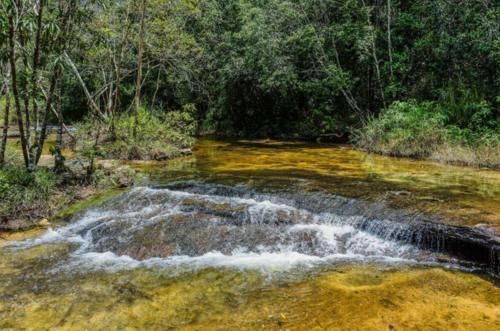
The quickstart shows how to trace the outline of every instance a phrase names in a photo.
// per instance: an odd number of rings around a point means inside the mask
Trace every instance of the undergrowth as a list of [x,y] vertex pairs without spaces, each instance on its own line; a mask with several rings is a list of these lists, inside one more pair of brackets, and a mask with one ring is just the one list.
[[360,129],[355,131],[353,135],[353,141],[359,147],[365,150],[388,155],[421,158],[427,158],[443,162],[465,164],[471,166],[482,166],[494,168],[500,168],[500,125],[491,107],[483,102],[476,103],[467,105],[470,116],[468,121],[459,122],[451,117],[457,111],[451,111],[438,103],[432,102],[418,103],[414,101],[407,102],[395,102],[377,117],[372,119]]
[[[85,158],[92,159],[96,158],[124,160],[165,160],[178,156],[191,147],[194,141],[192,137],[195,127],[194,113],[195,109],[193,105],[188,105],[177,111],[170,112],[165,115],[152,113],[143,109],[139,111],[137,126],[133,114],[127,113],[121,115],[113,120],[109,119],[105,122],[88,119],[78,125],[77,138],[78,143],[75,147],[76,151]],[[137,129],[134,137],[134,127]]]

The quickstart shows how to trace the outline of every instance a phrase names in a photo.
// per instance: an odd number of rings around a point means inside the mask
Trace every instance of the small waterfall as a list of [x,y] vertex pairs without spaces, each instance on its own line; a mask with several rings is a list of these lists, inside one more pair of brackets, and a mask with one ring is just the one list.
[[308,193],[298,192],[285,192],[265,194],[249,190],[244,187],[232,187],[221,185],[192,182],[180,182],[165,186],[174,189],[180,189],[186,192],[206,193],[227,196],[235,196],[273,201],[321,215],[326,219],[331,218],[331,222],[343,225],[347,224],[355,228],[366,232],[388,241],[393,241],[411,245],[421,249],[450,255],[455,258],[480,265],[496,275],[500,274],[500,241],[496,238],[479,229],[462,226],[448,225],[421,215],[416,215],[405,210],[397,210],[391,209],[381,203],[375,203],[315,192]]
[[500,244],[493,238],[475,229],[445,225],[404,211],[389,209],[380,204],[317,193],[285,192],[257,192],[242,186],[229,186],[192,182],[181,182],[159,187],[138,187],[99,208],[75,216],[70,224],[33,240],[20,243],[17,245],[34,245],[44,243],[66,241],[76,246],[72,255],[73,265],[116,268],[174,266],[221,266],[281,269],[300,266],[326,265],[342,261],[397,263],[434,263],[438,259],[428,251],[448,254],[452,258],[468,261],[497,275],[499,271]]

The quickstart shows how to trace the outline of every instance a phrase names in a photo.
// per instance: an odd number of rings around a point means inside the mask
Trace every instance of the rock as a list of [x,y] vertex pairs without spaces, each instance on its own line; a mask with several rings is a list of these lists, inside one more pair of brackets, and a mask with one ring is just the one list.
[[102,169],[108,170],[113,168],[113,161],[111,160],[99,160],[98,163],[98,167]]
[[30,225],[27,221],[18,219],[16,220],[4,220],[0,222],[0,231],[4,231],[8,232],[13,231],[18,231],[26,229],[30,227]]
[[397,305],[392,301],[391,300],[386,298],[383,298],[379,300],[379,303],[384,307],[390,309],[394,309],[398,308],[398,305]]
[[192,155],[192,150],[190,149],[181,149],[183,150],[179,150],[181,151],[179,152],[181,156],[187,156]]
[[169,159],[169,156],[167,154],[160,152],[161,153],[157,153],[153,155],[152,156],[152,160],[157,161],[164,161]]
[[46,227],[50,226],[51,223],[47,220],[49,219],[43,219],[39,221],[38,224],[39,226]]
[[151,159],[155,161],[165,161],[173,158],[174,157],[179,157],[192,155],[192,150],[190,149],[182,149],[173,154],[168,154],[161,152],[156,153],[151,156]]
[[113,176],[116,181],[119,188],[124,188],[132,186],[134,184],[134,180],[133,176],[131,176],[130,172],[130,168],[126,166],[122,166],[117,168],[112,172],[114,172]]
[[496,229],[492,226],[488,224],[485,224],[481,223],[474,226],[474,227],[480,230],[489,235],[496,236],[500,236],[500,229]]
[[435,197],[429,196],[423,196],[415,198],[418,200],[432,202],[444,202],[443,200]]
[[412,194],[408,191],[401,190],[403,191],[392,191],[388,192],[390,193],[397,196],[408,196]]

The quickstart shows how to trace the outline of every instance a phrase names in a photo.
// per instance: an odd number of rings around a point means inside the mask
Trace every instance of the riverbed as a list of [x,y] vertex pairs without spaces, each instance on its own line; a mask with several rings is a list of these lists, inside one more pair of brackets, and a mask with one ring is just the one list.
[[147,182],[101,204],[73,216],[70,222],[47,230],[9,237],[0,246],[0,329],[85,329],[108,330],[138,329],[159,330],[174,329],[197,330],[340,330],[393,329],[492,330],[500,328],[500,291],[498,287],[500,211],[500,172],[452,166],[430,162],[391,158],[367,154],[345,145],[320,145],[298,142],[199,139],[191,156],[167,162],[136,162],[129,165],[149,175]]

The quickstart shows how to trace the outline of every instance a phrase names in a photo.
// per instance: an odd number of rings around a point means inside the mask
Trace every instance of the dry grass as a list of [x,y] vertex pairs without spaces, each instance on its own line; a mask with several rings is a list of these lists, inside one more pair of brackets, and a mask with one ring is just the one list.
[[441,162],[477,167],[484,167],[500,169],[500,145],[492,146],[483,146],[473,147],[446,143],[441,145],[440,145],[430,154],[429,159]]

